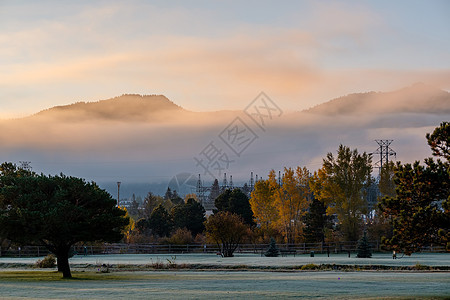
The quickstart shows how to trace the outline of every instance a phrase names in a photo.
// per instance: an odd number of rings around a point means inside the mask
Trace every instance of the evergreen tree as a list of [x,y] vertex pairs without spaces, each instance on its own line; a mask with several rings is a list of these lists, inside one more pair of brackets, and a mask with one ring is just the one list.
[[314,198],[313,199],[310,204],[308,212],[304,218],[305,227],[304,228],[304,233],[305,241],[309,243],[316,243],[321,242],[322,244],[325,240],[325,231],[332,228],[332,224],[333,216],[327,215],[326,210],[326,206],[320,201]]
[[441,157],[450,162],[450,122],[442,122],[439,127],[436,127],[432,134],[426,134],[427,141],[432,151],[434,156]]
[[232,190],[228,189],[221,194],[217,197],[215,201],[215,205],[217,209],[214,210],[214,213],[225,211],[239,215],[244,221],[248,225],[255,225],[253,218],[253,213],[250,204],[249,199],[240,189],[236,189]]
[[173,198],[173,195],[171,190],[169,186],[166,191],[164,196],[164,200],[169,200]]
[[241,191],[249,197],[250,197],[251,192],[250,188],[247,183],[244,183],[244,184],[241,190],[243,190]]
[[391,220],[393,231],[392,237],[382,239],[383,244],[388,248],[409,255],[414,252],[420,251],[423,247],[432,244],[445,246],[447,250],[450,250],[450,150],[450,126],[449,122],[444,122],[431,133],[426,136],[434,155],[445,160],[426,158],[424,166],[417,161],[413,164],[397,164],[395,171],[396,197],[384,197],[378,206],[384,215]]
[[176,190],[174,190],[172,194],[172,198],[171,196],[170,200],[174,205],[183,204],[184,202],[183,198],[181,198],[178,194]]
[[272,237],[271,236],[269,247],[265,253],[264,255],[267,257],[278,257],[280,254],[280,252],[277,246],[276,247],[276,242],[274,238]]
[[169,235],[171,230],[172,230],[172,221],[170,216],[166,209],[160,204],[159,206],[155,208],[150,217],[148,221],[148,225],[149,227],[152,231],[152,233],[160,237],[164,237]]
[[370,258],[372,257],[372,253],[370,244],[367,238],[366,232],[364,230],[364,234],[362,238],[358,241],[357,250],[357,257],[360,258]]
[[205,210],[201,204],[193,199],[194,198],[189,198],[186,203],[177,205],[172,208],[171,214],[175,228],[179,228],[181,229],[185,228],[189,230],[194,236],[204,231],[205,214]]
[[213,204],[215,200],[220,194],[220,188],[219,183],[217,179],[215,179],[211,187],[210,196],[209,194],[209,199]]
[[143,207],[139,215],[140,218],[149,219],[153,211],[158,205],[162,205],[164,203],[163,199],[159,196],[155,195],[151,192],[148,192],[147,196],[144,198]]
[[0,180],[0,235],[21,244],[38,243],[43,243],[47,249],[56,255],[57,259],[58,271],[62,273],[64,278],[71,278],[71,273],[69,263],[69,250],[77,242],[103,241],[110,242],[120,241],[123,237],[123,230],[129,223],[129,219],[125,217],[126,212],[116,207],[116,201],[105,191],[101,189],[94,183],[87,183],[83,179],[61,175],[57,176],[50,176],[30,174],[24,175],[22,171],[12,172],[6,164],[0,168],[1,173]]

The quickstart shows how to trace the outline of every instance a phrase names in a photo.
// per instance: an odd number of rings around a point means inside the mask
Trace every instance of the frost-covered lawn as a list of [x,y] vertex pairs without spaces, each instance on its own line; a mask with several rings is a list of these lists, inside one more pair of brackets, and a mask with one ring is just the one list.
[[[58,274],[44,275],[49,272],[35,271],[36,275],[40,272],[44,280],[39,280],[21,277],[17,274],[11,278],[6,276],[7,272],[0,272],[0,298],[15,299],[27,298],[44,299],[230,299],[303,298],[326,299],[379,298],[403,297],[409,299],[425,298],[450,297],[450,277],[448,273],[435,272],[429,273],[338,272],[229,272],[213,271],[209,272],[189,271],[170,271],[99,273],[73,273],[77,279],[67,280],[62,280]],[[33,272],[28,271],[25,275]]]
[[[247,266],[290,266],[303,265],[311,263],[316,264],[359,265],[375,265],[398,266],[412,266],[418,263],[422,265],[433,266],[450,266],[450,253],[419,253],[393,260],[391,254],[381,254],[375,253],[372,258],[366,259],[356,258],[354,252],[349,259],[347,254],[332,254],[328,258],[326,254],[316,254],[314,258],[307,255],[301,255],[271,258],[267,257],[262,257],[256,254],[237,254],[231,258],[223,258],[214,254],[174,254],[170,255],[156,254],[133,254],[111,255],[87,255],[89,256],[77,255],[70,259],[70,264],[74,266],[86,264],[119,264],[144,265],[159,262],[167,263],[167,259],[174,261],[177,264],[196,264],[213,265],[236,266],[242,265]],[[0,257],[0,263],[21,263],[34,264],[39,257],[26,258],[10,258]]]
[[52,270],[26,268],[21,265],[17,268],[14,264],[34,264],[38,258],[10,258],[0,257],[0,298],[7,299],[33,298],[40,299],[201,299],[222,298],[233,299],[296,298],[335,299],[392,297],[415,298],[450,298],[450,272],[413,272],[373,271],[353,272],[331,271],[310,272],[288,271],[254,271],[210,270],[206,271],[188,270],[146,270],[130,272],[117,267],[110,273],[101,273],[91,266],[110,265],[122,266],[133,265],[149,265],[159,262],[167,264],[171,261],[175,264],[228,266],[284,267],[312,264],[363,265],[412,266],[418,264],[430,266],[450,266],[450,254],[415,254],[395,260],[388,254],[376,254],[370,259],[357,259],[353,253],[351,259],[346,255],[316,255],[312,257],[305,255],[271,258],[248,254],[237,254],[232,258],[223,258],[214,254],[140,255],[115,255],[77,256],[70,258],[74,279],[63,280],[61,275]]

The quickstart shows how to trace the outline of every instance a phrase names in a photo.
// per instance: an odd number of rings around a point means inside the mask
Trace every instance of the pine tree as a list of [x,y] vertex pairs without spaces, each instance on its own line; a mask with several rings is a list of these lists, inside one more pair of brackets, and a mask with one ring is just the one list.
[[169,186],[166,191],[164,196],[164,200],[169,200],[173,198],[173,194]]
[[215,200],[220,194],[220,190],[219,183],[217,179],[215,179],[211,187],[210,196],[209,194],[209,199],[213,204]]
[[450,123],[444,122],[430,134],[426,135],[433,154],[440,159],[426,158],[423,165],[418,160],[412,164],[403,165],[399,163],[395,166],[395,175],[396,193],[395,197],[382,197],[379,207],[385,217],[390,220],[393,227],[392,238],[382,238],[382,243],[389,249],[409,255],[415,252],[420,252],[423,246],[438,245],[444,246],[450,251],[450,145]]
[[216,198],[214,203],[216,208],[218,208],[213,210],[214,214],[221,211],[227,211],[241,216],[246,224],[251,226],[255,225],[253,218],[253,214],[248,197],[239,189],[227,189]]
[[327,207],[320,201],[314,198],[313,199],[310,204],[308,213],[305,215],[304,219],[305,227],[303,232],[306,242],[311,243],[325,242],[325,231],[332,228],[332,224],[333,216],[327,215],[326,213]]
[[280,254],[280,252],[277,246],[276,247],[276,242],[274,238],[272,237],[271,236],[269,247],[265,253],[264,255],[267,257],[278,257]]
[[371,258],[372,254],[371,249],[371,247],[367,238],[366,232],[364,232],[364,234],[362,238],[358,241],[357,252],[357,257],[360,258]]

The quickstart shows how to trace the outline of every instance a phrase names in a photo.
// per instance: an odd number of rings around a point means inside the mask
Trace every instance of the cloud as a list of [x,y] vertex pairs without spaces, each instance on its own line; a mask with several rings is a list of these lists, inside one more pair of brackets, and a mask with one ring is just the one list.
[[[90,4],[86,2],[58,6],[53,14],[46,11],[46,5],[31,5],[17,8],[9,17],[5,14],[6,24],[16,24],[0,31],[0,61],[4,67],[0,70],[3,116],[19,109],[30,111],[39,103],[39,109],[76,100],[96,100],[116,96],[123,93],[164,94],[183,107],[193,110],[241,109],[262,90],[273,96],[285,110],[299,110],[344,94],[374,90],[395,89],[420,80],[448,89],[448,66],[437,69],[416,64],[413,59],[416,52],[411,50],[410,68],[397,67],[396,61],[402,61],[403,48],[399,48],[397,58],[387,55],[392,47],[384,37],[390,28],[384,24],[385,18],[366,5],[360,4],[306,2],[307,4],[284,16],[287,20],[276,24],[239,20],[222,22],[227,18],[210,8],[203,9],[136,1],[131,4],[105,3]],[[24,11],[23,23],[13,19],[17,11]]]

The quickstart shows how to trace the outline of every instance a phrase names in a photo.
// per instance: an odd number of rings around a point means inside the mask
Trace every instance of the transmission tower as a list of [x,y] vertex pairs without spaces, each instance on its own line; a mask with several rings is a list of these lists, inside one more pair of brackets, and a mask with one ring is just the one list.
[[224,172],[224,176],[221,189],[223,190],[221,191],[226,191],[224,190],[228,189],[228,184],[226,172],[225,174]]
[[381,174],[381,171],[383,164],[388,164],[390,156],[394,156],[394,159],[396,157],[396,153],[392,148],[391,150],[390,146],[393,141],[394,140],[375,140],[375,141],[379,146],[379,148],[374,152],[371,154],[379,154],[380,156],[380,160],[375,163],[375,167],[380,169],[379,170],[379,174]]

